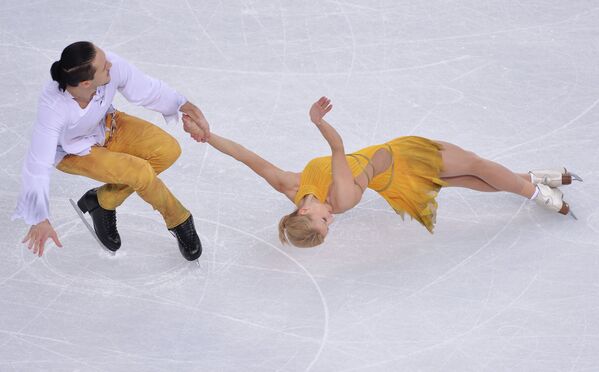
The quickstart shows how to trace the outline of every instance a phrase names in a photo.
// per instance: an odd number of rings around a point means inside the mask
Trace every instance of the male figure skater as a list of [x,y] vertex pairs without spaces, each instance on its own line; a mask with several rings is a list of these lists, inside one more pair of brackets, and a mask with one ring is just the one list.
[[63,247],[49,220],[49,179],[53,167],[67,173],[84,176],[106,183],[101,187],[87,191],[77,203],[83,213],[90,212],[96,235],[106,248],[114,252],[120,248],[121,242],[116,223],[116,209],[134,191],[162,215],[169,230],[176,236],[181,254],[188,260],[195,260],[201,255],[202,247],[195,229],[192,215],[174,196],[157,175],[173,164],[182,151],[176,140],[164,131],[151,123],[116,110],[112,105],[117,90],[130,102],[161,113],[167,122],[177,122],[181,112],[193,119],[184,123],[184,130],[189,133],[203,133],[192,137],[198,141],[205,142],[210,136],[209,126],[201,110],[163,82],[147,76],[116,54],[105,52],[90,42],[80,41],[67,46],[51,68],[52,81],[46,84],[39,98],[37,116],[28,153],[23,167],[21,192],[13,218],[21,218],[32,226],[23,241],[34,254],[43,255],[45,241],[51,237],[57,246]]

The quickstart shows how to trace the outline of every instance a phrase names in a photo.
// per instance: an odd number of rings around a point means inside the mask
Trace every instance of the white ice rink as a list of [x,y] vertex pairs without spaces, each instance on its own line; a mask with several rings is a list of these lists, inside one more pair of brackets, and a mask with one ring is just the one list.
[[[0,0],[0,10],[0,371],[599,371],[599,1],[438,1],[348,1],[42,0]],[[305,250],[280,245],[277,235],[278,218],[294,209],[292,204],[241,164],[186,136],[180,125],[165,126],[160,114],[130,105],[119,95],[114,107],[157,123],[177,138],[184,150],[181,158],[160,177],[192,212],[205,249],[198,265],[184,261],[158,213],[134,194],[117,212],[123,246],[114,258],[102,253],[69,204],[98,182],[54,171],[51,186],[51,220],[65,248],[50,247],[42,258],[35,257],[20,242],[28,228],[22,221],[10,221],[20,186],[20,173],[36,112],[37,97],[63,47],[77,40],[89,40],[128,59],[147,74],[162,79],[204,110],[214,132],[232,138],[283,168],[298,171],[313,157],[327,154],[328,146],[307,118],[308,106],[322,94],[331,97],[335,106],[329,118],[342,134],[348,152],[409,133],[452,142],[518,171],[564,165],[586,180],[561,189],[579,220],[549,212],[515,195],[448,189],[441,191],[436,232],[432,236],[415,221],[402,221],[379,196],[369,190],[358,208],[338,217],[324,246]]]

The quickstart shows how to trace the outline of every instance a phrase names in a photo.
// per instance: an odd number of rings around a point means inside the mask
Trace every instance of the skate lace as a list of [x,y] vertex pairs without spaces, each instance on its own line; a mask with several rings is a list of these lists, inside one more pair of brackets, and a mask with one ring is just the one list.
[[194,230],[192,221],[188,220],[182,225],[170,231],[180,240],[180,241],[187,245],[193,243],[196,235]]
[[104,219],[103,220],[106,230],[110,232],[110,233],[114,233],[116,230],[116,221],[117,223],[116,215],[116,211],[112,211],[108,210],[102,215],[104,215]]
[[193,230],[190,223],[186,223],[183,230],[184,240],[189,243],[190,243],[193,241],[194,233],[193,235]]

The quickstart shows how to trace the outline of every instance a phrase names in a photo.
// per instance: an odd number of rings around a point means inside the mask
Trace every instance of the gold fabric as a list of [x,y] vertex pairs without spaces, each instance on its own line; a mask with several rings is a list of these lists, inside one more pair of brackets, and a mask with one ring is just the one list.
[[135,192],[162,215],[169,229],[181,224],[191,215],[173,195],[157,175],[172,165],[181,153],[180,145],[173,137],[158,127],[146,121],[122,112],[115,112],[113,121],[110,113],[106,119],[107,141],[104,146],[93,146],[89,154],[84,156],[68,155],[57,165],[57,169],[67,173],[88,177],[106,183],[98,189],[98,200],[101,207],[108,210],[113,210],[120,206],[128,196]]
[[[369,181],[368,187],[381,195],[397,213],[403,217],[406,213],[426,227],[428,231],[432,233],[436,218],[437,203],[435,199],[441,187],[447,185],[439,176],[442,169],[441,145],[429,139],[414,136],[398,137],[386,143],[368,147],[347,155],[346,159],[354,177],[356,177],[366,169],[375,153],[382,148],[386,149],[391,153],[392,163],[388,169],[382,172]],[[313,158],[302,171],[299,189],[294,199],[297,206],[307,194],[312,194],[322,202],[326,201],[332,180],[331,163],[331,156]]]

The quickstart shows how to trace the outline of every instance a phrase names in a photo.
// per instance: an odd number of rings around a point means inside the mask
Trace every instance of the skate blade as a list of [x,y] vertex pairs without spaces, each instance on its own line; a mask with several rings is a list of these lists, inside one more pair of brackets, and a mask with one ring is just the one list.
[[570,208],[568,215],[570,215],[574,220],[578,220],[577,216],[575,215],[571,209]]
[[112,256],[115,256],[116,252],[114,252],[105,247],[101,242],[97,236],[94,229],[93,228],[88,222],[85,218],[85,217],[75,202],[71,199],[69,199],[70,203],[77,213],[81,220],[95,239],[102,249],[104,250]]
[[559,213],[563,215],[569,215],[576,220],[579,220],[570,208],[568,203],[564,202],[561,208],[558,212]]
[[569,174],[572,178],[572,179],[576,181],[583,182],[583,179],[576,174],[572,173],[569,173]]

